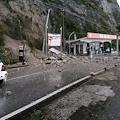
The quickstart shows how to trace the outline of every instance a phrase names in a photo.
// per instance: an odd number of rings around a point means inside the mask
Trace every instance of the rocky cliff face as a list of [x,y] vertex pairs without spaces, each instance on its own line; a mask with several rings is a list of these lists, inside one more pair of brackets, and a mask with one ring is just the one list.
[[[44,10],[40,10],[42,11],[38,14],[35,5],[36,3],[37,5],[36,1],[20,0],[12,1],[6,2],[0,1],[0,18],[2,25],[3,23],[7,31],[7,35],[14,39],[20,40],[26,40],[31,47],[38,47],[37,44],[38,42],[42,44],[42,42],[44,34],[44,20],[46,16],[41,13],[42,12],[44,12]],[[43,5],[39,3],[40,7],[41,6]]]
[[118,13],[120,13],[120,9],[118,5],[116,0],[80,0],[70,0],[66,2],[64,1],[66,0],[61,0],[62,3],[63,1],[64,9],[65,9],[67,18],[69,18],[76,22],[80,27],[83,31],[87,32],[88,31],[95,32],[108,33],[115,34],[116,32],[116,26],[119,21],[119,17]]
[[11,37],[12,39],[21,40],[26,43],[31,47],[33,48],[35,47],[41,49],[42,47],[42,42],[44,38],[44,27],[46,20],[47,15],[47,11],[49,8],[51,9],[49,23],[48,27],[49,26],[48,30],[49,32],[60,33],[60,27],[63,26],[63,17],[64,19],[64,26],[66,40],[72,31],[76,31],[78,34],[79,32],[78,37],[82,37],[86,35],[86,32],[98,32],[103,33],[116,34],[116,26],[119,21],[120,17],[119,18],[120,10],[120,9],[117,3],[117,0],[56,0],[5,0],[1,0],[0,3],[0,24],[1,24],[5,27],[7,36]]

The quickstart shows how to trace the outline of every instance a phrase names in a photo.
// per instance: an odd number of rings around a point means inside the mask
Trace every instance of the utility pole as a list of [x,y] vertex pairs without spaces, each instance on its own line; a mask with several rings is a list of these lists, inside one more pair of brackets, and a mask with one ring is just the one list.
[[22,39],[22,34],[21,30],[22,26],[21,25],[20,20],[18,20],[19,24],[20,31],[21,41]]
[[60,28],[61,40],[61,49],[60,47],[62,53],[62,25]]
[[47,18],[45,26],[45,42],[46,54],[47,56],[48,50],[48,43],[47,45],[48,41],[47,43],[48,39],[47,41],[47,35],[48,23],[50,10],[49,8]]
[[63,12],[63,46],[65,52],[65,42],[64,29],[64,8],[62,12]]

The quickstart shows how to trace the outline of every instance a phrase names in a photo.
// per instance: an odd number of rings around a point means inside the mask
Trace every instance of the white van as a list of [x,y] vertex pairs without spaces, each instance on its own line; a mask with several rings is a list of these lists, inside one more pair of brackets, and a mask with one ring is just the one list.
[[8,74],[9,73],[5,70],[4,65],[0,60],[0,86],[4,84],[5,83],[7,79]]

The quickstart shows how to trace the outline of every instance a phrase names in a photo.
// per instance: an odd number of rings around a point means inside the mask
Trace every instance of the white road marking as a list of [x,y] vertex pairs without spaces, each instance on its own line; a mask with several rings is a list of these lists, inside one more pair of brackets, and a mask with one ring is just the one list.
[[40,72],[31,74],[18,77],[9,79],[6,81],[11,81],[17,79],[28,77],[35,75],[36,75],[47,72],[48,71],[43,71],[45,72]]
[[[35,75],[41,74],[42,73],[49,72],[49,70],[46,70],[46,71],[34,73],[32,74],[24,75],[22,76],[9,79],[6,81],[11,81],[17,79],[28,77]],[[53,70],[55,70],[54,68]]]
[[91,77],[90,75],[88,76],[87,76],[76,81],[72,83],[70,83],[70,84],[63,87],[58,90],[55,91],[51,93],[50,94],[43,97],[33,102],[32,103],[25,106],[7,115],[1,118],[0,119],[1,120],[5,120],[10,118],[28,109],[32,107],[33,106],[34,106],[39,103],[57,94],[63,91],[63,90],[67,90],[66,89],[71,87],[87,79]]
[[[4,116],[1,118],[0,119],[1,120],[5,120],[10,118],[28,109],[32,107],[41,102],[42,102],[47,99],[63,91],[64,90],[65,90],[83,81],[89,78],[91,78],[91,75],[89,75],[76,81],[71,83],[70,84],[63,87],[58,90],[55,91],[37,100],[32,102],[32,103],[25,106],[13,112],[8,114],[9,115]],[[105,70],[100,70],[102,71],[99,71],[93,74],[95,75],[100,73],[104,71]],[[40,73],[36,73],[34,74],[38,74]],[[25,76],[29,76],[31,75],[27,75]]]

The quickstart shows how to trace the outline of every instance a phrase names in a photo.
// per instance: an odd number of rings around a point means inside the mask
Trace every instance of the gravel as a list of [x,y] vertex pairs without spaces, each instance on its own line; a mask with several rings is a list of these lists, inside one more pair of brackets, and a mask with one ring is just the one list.
[[80,87],[75,90],[72,90],[74,91],[68,93],[64,96],[56,100],[52,103],[45,107],[45,109],[48,113],[48,117],[53,119],[60,120],[66,120],[81,107],[83,106],[88,107],[90,105],[96,104],[97,102],[102,101],[107,101],[105,100],[109,97],[112,97],[116,94],[110,89],[112,88],[108,86],[92,85],[85,85],[87,86]]

